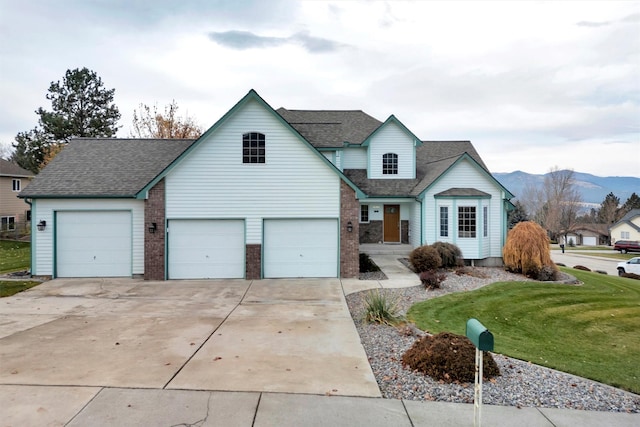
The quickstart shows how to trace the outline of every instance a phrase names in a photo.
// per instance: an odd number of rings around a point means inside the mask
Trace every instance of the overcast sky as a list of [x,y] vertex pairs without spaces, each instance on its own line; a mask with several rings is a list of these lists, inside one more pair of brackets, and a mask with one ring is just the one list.
[[524,171],[543,174],[555,166],[602,176],[640,176],[640,1],[501,1],[497,2],[379,1],[206,0],[194,1],[78,0],[34,1],[0,0],[0,143],[11,143],[17,132],[31,129],[37,124],[37,107],[52,108],[45,96],[51,82],[61,80],[66,70],[85,67],[96,71],[107,88],[116,88],[115,101],[122,114],[118,136],[130,136],[132,112],[142,103],[163,106],[176,99],[182,113],[187,113],[207,129],[253,87],[273,108],[308,109],[361,109],[383,122],[392,113],[422,140],[471,140],[492,172]]

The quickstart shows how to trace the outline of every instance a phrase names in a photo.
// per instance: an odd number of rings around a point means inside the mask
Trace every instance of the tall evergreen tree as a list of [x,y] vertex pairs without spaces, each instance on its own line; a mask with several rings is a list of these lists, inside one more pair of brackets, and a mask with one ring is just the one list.
[[524,205],[518,200],[514,205],[515,209],[508,213],[508,228],[511,229],[518,223],[521,222],[528,221],[529,219]]
[[598,214],[598,221],[601,223],[610,225],[614,223],[618,220],[619,211],[620,199],[610,192],[605,198],[601,204]]
[[118,129],[117,122],[120,117],[119,110],[113,101],[115,89],[105,89],[101,78],[93,71],[86,68],[67,70],[62,81],[51,82],[46,98],[51,102],[51,112],[41,107],[35,110],[39,117],[38,125],[33,130],[19,133],[16,137],[13,145],[16,150],[13,159],[22,167],[37,173],[44,158],[50,151],[49,146],[53,144],[65,144],[73,137],[113,137]]
[[621,217],[625,215],[633,209],[640,209],[640,198],[634,191],[624,204],[621,209]]

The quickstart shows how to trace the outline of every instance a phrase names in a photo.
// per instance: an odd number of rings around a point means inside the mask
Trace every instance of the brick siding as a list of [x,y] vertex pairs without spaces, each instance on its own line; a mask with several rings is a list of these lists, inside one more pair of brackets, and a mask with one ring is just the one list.
[[[356,198],[355,191],[341,180],[340,195],[341,199],[340,208],[340,276],[343,278],[353,278],[359,276],[359,219],[360,209],[359,202]],[[347,231],[347,225],[350,221],[353,227],[352,233]]]
[[[165,184],[164,179],[156,184],[149,192],[148,199],[145,200],[144,228],[144,280],[165,280]],[[157,225],[157,229],[155,233],[149,233],[148,228],[154,221]]]
[[245,278],[248,280],[255,280],[261,278],[261,244],[246,244],[246,263]]

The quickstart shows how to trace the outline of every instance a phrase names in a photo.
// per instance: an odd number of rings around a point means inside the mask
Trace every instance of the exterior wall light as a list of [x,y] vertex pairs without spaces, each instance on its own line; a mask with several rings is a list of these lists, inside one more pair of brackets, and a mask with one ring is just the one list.
[[41,220],[37,225],[38,232],[39,231],[44,231],[46,227],[46,222],[45,220]]
[[157,229],[157,224],[156,222],[152,222],[148,228],[149,233],[155,233]]
[[353,225],[351,221],[348,222],[346,227],[347,231],[351,233],[353,230]]

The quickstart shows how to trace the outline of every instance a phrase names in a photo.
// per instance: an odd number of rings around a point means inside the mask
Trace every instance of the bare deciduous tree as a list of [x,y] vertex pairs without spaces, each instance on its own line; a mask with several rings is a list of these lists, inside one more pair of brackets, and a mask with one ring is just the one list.
[[130,136],[141,138],[176,139],[194,139],[199,137],[202,133],[202,128],[195,122],[193,118],[186,115],[183,117],[178,116],[177,112],[179,108],[174,99],[169,105],[165,106],[164,113],[159,112],[157,104],[152,107],[141,103],[139,106],[139,111],[134,110],[134,114],[132,122],[133,130]]

